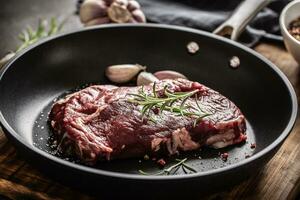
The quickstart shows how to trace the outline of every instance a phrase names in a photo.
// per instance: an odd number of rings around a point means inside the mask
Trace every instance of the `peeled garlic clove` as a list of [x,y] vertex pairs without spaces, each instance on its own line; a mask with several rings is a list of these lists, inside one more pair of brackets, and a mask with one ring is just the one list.
[[80,8],[80,19],[82,23],[86,23],[93,19],[106,16],[107,14],[107,7],[105,3],[105,2],[97,0],[86,0],[82,5]]
[[136,64],[123,64],[119,65],[114,65],[107,67],[105,74],[109,80],[115,83],[125,83],[131,80],[141,71],[147,69],[145,68],[147,67]]
[[178,78],[187,79],[187,77],[180,73],[175,71],[169,70],[165,70],[161,71],[158,71],[154,73],[154,76],[158,78],[159,80],[166,79],[176,79]]
[[142,72],[138,75],[137,80],[137,86],[146,85],[147,85],[154,82],[159,81],[152,73],[144,72]]

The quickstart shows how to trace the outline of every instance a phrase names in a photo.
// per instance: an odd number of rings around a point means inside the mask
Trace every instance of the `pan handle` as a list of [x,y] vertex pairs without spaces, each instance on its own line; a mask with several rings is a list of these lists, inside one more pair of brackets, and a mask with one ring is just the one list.
[[258,12],[271,2],[271,0],[245,0],[238,6],[230,17],[216,29],[212,32],[215,34],[222,35],[220,36],[225,36],[229,35],[231,40],[237,40],[239,36],[245,28],[249,21],[255,17]]

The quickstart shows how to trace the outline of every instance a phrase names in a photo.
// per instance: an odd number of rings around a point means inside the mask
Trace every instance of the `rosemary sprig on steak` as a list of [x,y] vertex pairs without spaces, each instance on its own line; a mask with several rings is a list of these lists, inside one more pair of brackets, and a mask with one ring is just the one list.
[[[154,82],[152,89],[152,93],[148,94],[144,91],[143,85],[137,94],[127,94],[135,98],[127,100],[132,103],[136,103],[142,106],[141,112],[143,116],[147,115],[153,122],[154,120],[150,115],[150,111],[154,109],[158,109],[160,114],[164,111],[168,111],[174,113],[179,115],[177,116],[191,116],[195,117],[194,126],[203,118],[210,114],[204,112],[201,108],[197,100],[197,94],[198,90],[194,90],[189,92],[172,92],[167,89],[167,86],[165,86],[162,92],[156,90],[156,85]],[[186,101],[193,96],[195,96],[195,101],[196,107],[191,105],[186,105]]]
[[188,161],[187,160],[187,158],[183,158],[185,159],[174,159],[178,162],[171,166],[156,173],[152,174],[146,172],[142,170],[138,170],[140,174],[145,175],[155,175],[153,176],[160,175],[173,175],[177,172],[180,167],[182,167],[183,171],[187,174],[189,170],[190,173],[195,173],[198,171],[184,162]]

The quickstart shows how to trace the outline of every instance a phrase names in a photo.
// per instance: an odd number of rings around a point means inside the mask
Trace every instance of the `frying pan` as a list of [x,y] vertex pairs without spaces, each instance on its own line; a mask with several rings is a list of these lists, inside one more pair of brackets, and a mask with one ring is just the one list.
[[[233,41],[208,33],[188,28],[166,25],[157,25],[151,24],[131,25],[104,25],[59,35],[45,40],[25,50],[19,54],[2,69],[0,75],[0,121],[5,134],[15,145],[24,158],[51,177],[81,189],[86,189],[103,194],[125,196],[129,194],[162,195],[172,196],[198,194],[204,191],[216,190],[238,182],[254,174],[256,170],[261,169],[276,152],[291,130],[295,122],[297,111],[296,95],[290,83],[283,73],[267,60],[252,50]],[[46,139],[52,134],[47,125],[47,113],[50,109],[54,99],[64,95],[67,91],[71,91],[86,84],[93,83],[106,84],[110,82],[103,76],[106,66],[123,63],[137,63],[148,66],[148,71],[153,72],[166,69],[170,69],[183,73],[191,80],[198,81],[218,91],[233,101],[242,111],[247,119],[248,133],[248,143],[234,146],[219,150],[207,149],[181,155],[189,158],[189,164],[196,168],[199,173],[187,174],[180,171],[178,175],[164,176],[147,176],[139,174],[137,170],[142,169],[149,172],[158,170],[156,165],[149,161],[142,161],[138,159],[132,159],[104,162],[95,167],[84,166],[52,155]],[[237,69],[233,69],[228,66],[228,60],[233,56],[238,56],[242,64]],[[187,53],[186,45],[191,41],[198,43],[200,48],[196,54]],[[217,154],[224,152],[229,152],[229,158],[227,162],[222,161]],[[256,149],[250,149],[251,143],[256,143]]]

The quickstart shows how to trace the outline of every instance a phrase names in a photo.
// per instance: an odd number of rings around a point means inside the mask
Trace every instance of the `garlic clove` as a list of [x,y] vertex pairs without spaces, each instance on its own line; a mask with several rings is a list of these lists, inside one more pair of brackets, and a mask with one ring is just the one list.
[[[85,0],[82,4],[79,11],[80,15],[80,20],[85,26],[89,26],[98,24],[111,23],[146,23],[146,18],[143,12],[139,3],[135,0]],[[107,17],[111,20],[99,20],[103,17]]]
[[129,10],[127,10],[126,6],[122,5],[120,5],[116,2],[115,2],[110,5],[110,6],[107,10],[108,15],[110,19],[114,22],[119,23],[125,23],[129,21],[132,17],[132,15]]
[[137,9],[133,11],[132,10],[132,15],[134,19],[138,22],[142,23],[146,22],[146,18],[144,14],[141,10]]
[[142,72],[138,75],[137,80],[137,86],[146,85],[147,85],[154,82],[159,81],[152,73],[146,72]]
[[123,64],[119,65],[114,65],[107,67],[105,74],[109,80],[115,83],[125,83],[131,80],[141,71],[147,69],[145,68],[147,67],[136,64]]
[[87,0],[81,5],[80,10],[80,19],[82,23],[86,23],[91,20],[96,18],[103,17],[107,15],[107,7],[105,2],[104,1],[94,0]]
[[161,71],[158,71],[154,73],[154,76],[158,78],[159,80],[166,79],[176,79],[178,78],[187,79],[187,77],[180,73],[175,71],[169,70],[165,70]]
[[114,2],[121,6],[125,8],[127,8],[128,4],[128,0],[115,0]]
[[101,18],[96,18],[89,21],[84,25],[86,26],[90,26],[95,25],[106,24],[110,22],[110,19],[107,17],[99,17]]
[[115,0],[103,0],[107,5],[111,5]]
[[127,7],[129,11],[133,11],[137,9],[140,9],[140,5],[137,1],[133,0],[129,0],[128,5],[128,7]]

